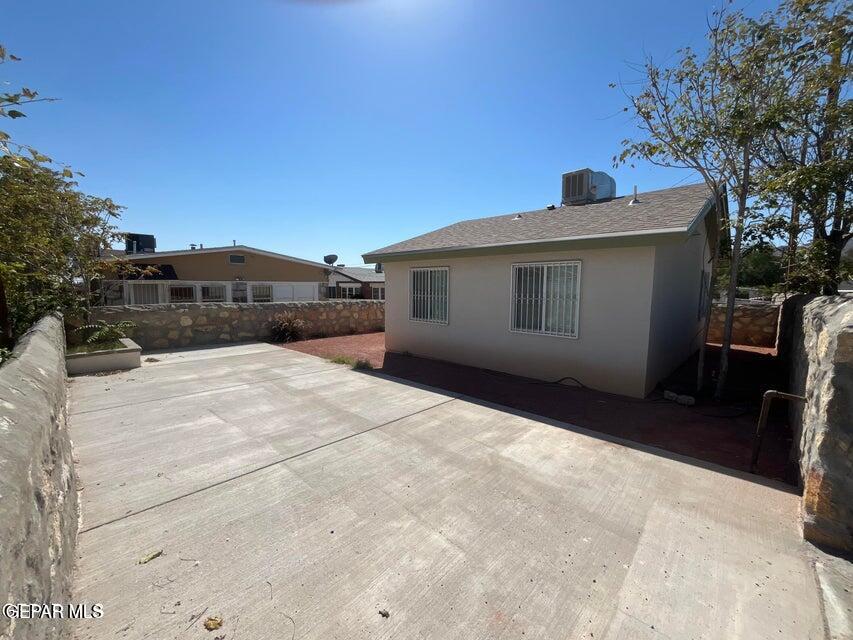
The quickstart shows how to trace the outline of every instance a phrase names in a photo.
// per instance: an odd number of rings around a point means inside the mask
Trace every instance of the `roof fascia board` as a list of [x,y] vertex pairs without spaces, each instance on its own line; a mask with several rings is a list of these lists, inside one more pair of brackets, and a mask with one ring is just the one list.
[[[699,224],[703,222],[705,218],[715,206],[715,199],[712,193],[708,198],[705,203],[696,216],[687,228],[688,235],[692,234],[696,229]],[[725,197],[724,192],[720,197]]]

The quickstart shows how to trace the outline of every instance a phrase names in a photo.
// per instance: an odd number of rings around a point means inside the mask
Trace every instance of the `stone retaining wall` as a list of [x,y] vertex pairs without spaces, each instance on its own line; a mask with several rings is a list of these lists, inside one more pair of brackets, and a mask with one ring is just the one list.
[[792,343],[787,351],[790,364],[790,391],[807,397],[807,403],[793,402],[790,406],[790,414],[803,491],[803,535],[810,542],[853,553],[853,295],[840,296],[804,297],[791,301],[793,322]]
[[[735,303],[733,321],[732,344],[772,348],[776,346],[780,306],[771,302],[739,300]],[[725,303],[714,303],[708,335],[708,342],[721,343],[725,318],[726,308]]]
[[[20,340],[11,359],[0,368],[0,603],[71,603],[71,581],[78,524],[78,503],[75,475],[67,426],[65,355],[65,340],[62,321],[58,316],[50,316],[43,319]],[[0,637],[31,640],[59,637],[67,631],[67,622],[59,620],[11,620],[0,613]]]
[[379,331],[384,328],[384,302],[371,300],[331,300],[321,301],[249,304],[221,303],[208,303],[101,307],[93,309],[91,319],[112,322],[129,319],[138,326],[129,335],[145,350],[198,346],[270,339],[271,323],[277,315],[285,314],[306,322],[305,337],[322,337]]

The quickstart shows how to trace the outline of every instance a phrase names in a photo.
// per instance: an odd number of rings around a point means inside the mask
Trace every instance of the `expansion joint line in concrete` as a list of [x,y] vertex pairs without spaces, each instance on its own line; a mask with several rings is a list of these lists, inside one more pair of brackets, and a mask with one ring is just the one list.
[[459,396],[455,396],[441,402],[383,423],[306,450],[265,464],[260,466],[175,497],[139,510],[128,513],[121,516],[80,530],[81,535],[97,529],[164,506],[245,477],[272,467],[340,443],[361,435],[368,433],[442,406],[459,399]]
[[279,376],[266,379],[248,382],[237,383],[220,387],[212,387],[197,391],[181,394],[177,394],[169,396],[164,396],[154,399],[123,403],[100,408],[76,412],[72,412],[70,416],[89,414],[113,409],[145,404],[167,400],[188,397],[216,392],[227,391],[249,386],[307,375],[329,371],[338,371],[339,367],[331,367],[328,366],[296,374]]

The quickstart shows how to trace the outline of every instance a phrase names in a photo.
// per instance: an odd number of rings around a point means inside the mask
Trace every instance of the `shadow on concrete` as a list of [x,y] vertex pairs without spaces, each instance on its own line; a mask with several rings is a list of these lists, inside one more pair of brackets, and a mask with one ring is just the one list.
[[[390,376],[397,380],[461,395],[467,399],[536,418],[556,426],[574,425],[591,435],[600,434],[630,446],[634,443],[664,450],[695,464],[723,467],[755,480],[757,475],[748,474],[754,433],[760,407],[761,396],[767,388],[784,388],[784,370],[774,353],[734,350],[731,357],[729,393],[723,402],[717,403],[707,396],[698,398],[695,407],[682,406],[664,399],[663,389],[690,394],[695,387],[696,357],[687,362],[646,399],[638,399],[606,393],[575,385],[551,383],[463,365],[384,351],[384,333],[347,336],[300,342],[287,346],[303,352],[326,357],[345,356],[370,362],[374,368],[361,371],[369,375]],[[789,461],[792,437],[786,419],[784,403],[779,403],[771,416],[756,472],[761,477],[796,485],[796,469]],[[710,346],[707,358],[707,378],[712,389],[718,367],[719,348]]]

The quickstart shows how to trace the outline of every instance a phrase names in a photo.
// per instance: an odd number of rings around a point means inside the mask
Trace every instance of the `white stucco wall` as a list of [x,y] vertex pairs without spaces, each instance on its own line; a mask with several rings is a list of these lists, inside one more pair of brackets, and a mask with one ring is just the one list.
[[[655,247],[648,246],[457,258],[385,263],[387,292],[386,309],[386,347],[391,351],[404,352],[546,380],[572,376],[591,388],[638,397],[644,396],[648,389],[646,369],[655,268]],[[514,333],[509,331],[511,264],[521,262],[537,262],[555,260],[581,260],[579,338]],[[445,266],[449,268],[449,321],[447,326],[409,321],[409,268],[417,266]]]
[[701,277],[703,272],[709,275],[711,268],[708,240],[704,224],[698,224],[696,230],[686,237],[655,246],[654,284],[653,288],[649,340],[649,355],[646,386],[648,391],[677,368],[699,348],[702,337],[704,310],[700,316]]

